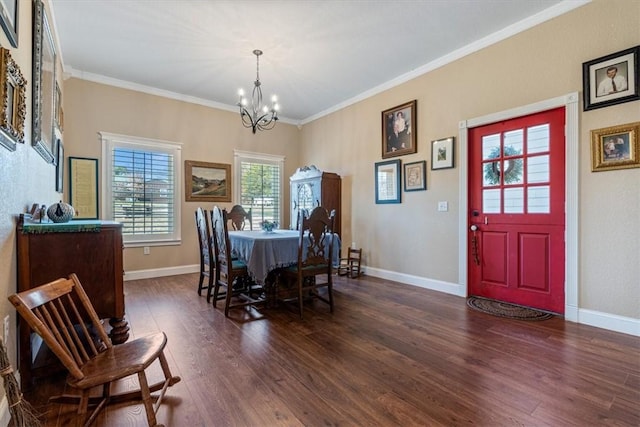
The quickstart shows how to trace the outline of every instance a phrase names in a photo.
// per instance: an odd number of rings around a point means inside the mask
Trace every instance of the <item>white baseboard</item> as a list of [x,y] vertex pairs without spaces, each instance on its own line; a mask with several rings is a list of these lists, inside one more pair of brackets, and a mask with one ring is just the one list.
[[8,403],[6,395],[5,395],[0,402],[0,425],[2,426],[6,426],[9,424],[11,416],[8,407]]
[[466,297],[466,289],[459,284],[441,281],[417,276],[369,267],[366,267],[366,274],[371,276],[394,281],[419,287],[432,290],[463,297]]
[[172,267],[146,270],[126,271],[124,277],[124,281],[161,277],[184,274],[197,273],[201,270],[199,264],[195,264],[191,265]]
[[[8,426],[11,419],[11,415],[9,409],[8,400],[5,394],[0,402],[0,426]],[[17,370],[13,373],[18,383],[20,385],[20,374]]]
[[612,314],[585,309],[579,309],[577,323],[584,324],[623,333],[636,336],[640,336],[640,319],[625,317]]

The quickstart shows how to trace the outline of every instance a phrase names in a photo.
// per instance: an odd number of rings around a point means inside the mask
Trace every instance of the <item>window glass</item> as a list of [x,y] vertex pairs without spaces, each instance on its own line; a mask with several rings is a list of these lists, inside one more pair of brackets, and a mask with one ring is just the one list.
[[276,222],[282,227],[281,207],[282,203],[282,190],[284,158],[280,156],[274,156],[255,153],[244,153],[236,150],[236,180],[236,200],[247,210],[251,208],[253,228],[260,229],[260,222],[267,220]]
[[126,246],[139,246],[149,244],[179,244],[181,236],[180,221],[180,202],[181,174],[176,172],[180,164],[180,146],[176,144],[125,136],[101,133],[103,147],[102,190],[102,219],[118,221],[123,224],[123,239]]
[[545,152],[549,151],[549,124],[545,124],[537,126],[527,128],[527,151],[529,154],[541,152]]
[[489,214],[490,213],[501,213],[500,189],[485,189],[482,191],[483,199],[483,213]]
[[527,200],[528,198],[528,205],[527,207],[528,213],[550,213],[550,186],[536,186],[534,187],[530,187],[527,189],[528,193]]

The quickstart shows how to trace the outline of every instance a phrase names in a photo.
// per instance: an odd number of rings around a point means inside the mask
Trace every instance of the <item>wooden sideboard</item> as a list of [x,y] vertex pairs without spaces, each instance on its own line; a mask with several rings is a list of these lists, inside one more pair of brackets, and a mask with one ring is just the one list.
[[[123,251],[122,226],[119,222],[94,220],[82,220],[59,224],[49,223],[33,223],[21,217],[17,227],[17,269],[18,291],[23,291],[71,274],[76,273],[95,309],[100,319],[108,319],[111,326],[110,337],[114,344],[124,343],[128,338],[129,325],[124,318],[125,312],[123,285]],[[31,329],[18,319],[18,361],[23,387],[30,385],[33,378],[51,373],[50,361],[31,345],[34,340]]]

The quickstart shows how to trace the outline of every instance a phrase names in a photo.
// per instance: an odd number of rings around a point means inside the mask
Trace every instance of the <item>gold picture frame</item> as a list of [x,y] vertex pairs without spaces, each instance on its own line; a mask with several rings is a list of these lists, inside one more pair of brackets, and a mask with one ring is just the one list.
[[185,195],[186,201],[215,202],[231,202],[231,165],[227,164],[213,163],[198,161],[185,160]]
[[598,129],[591,131],[591,143],[592,171],[614,170],[618,169],[635,168],[640,167],[640,161],[639,157],[640,147],[640,122],[635,122],[627,124]]
[[27,82],[21,72],[19,67],[10,54],[9,50],[0,47],[0,75],[2,80],[0,84],[0,144],[11,151],[15,151],[17,143],[24,143],[24,130],[26,115],[26,86]]

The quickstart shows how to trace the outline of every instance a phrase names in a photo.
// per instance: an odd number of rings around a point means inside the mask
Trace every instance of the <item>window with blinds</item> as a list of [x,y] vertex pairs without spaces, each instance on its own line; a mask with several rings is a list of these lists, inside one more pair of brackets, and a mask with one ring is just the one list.
[[265,220],[272,221],[282,224],[281,217],[283,170],[284,157],[250,153],[236,152],[235,170],[236,174],[236,198],[246,210],[251,209],[252,215],[252,229],[260,229],[260,223]]
[[164,142],[102,133],[103,147],[103,218],[123,223],[123,236],[125,243],[131,246],[154,244],[175,244],[180,242],[180,173],[178,173],[180,162],[180,149],[178,145]]

